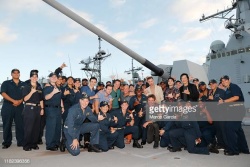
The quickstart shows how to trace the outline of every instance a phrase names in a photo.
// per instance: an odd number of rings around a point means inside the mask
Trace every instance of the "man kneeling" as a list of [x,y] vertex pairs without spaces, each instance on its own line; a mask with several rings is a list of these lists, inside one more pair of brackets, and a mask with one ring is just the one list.
[[[139,130],[138,126],[134,126],[134,119],[133,114],[129,113],[128,110],[128,102],[126,101],[122,101],[121,108],[122,109],[114,110],[110,113],[110,114],[114,116],[118,119],[116,126],[112,127],[111,126],[111,131],[117,131],[118,133],[118,137],[115,143],[114,142],[114,146],[116,146],[119,148],[123,148],[125,147],[124,140],[124,136],[128,134],[132,134],[134,140],[133,145],[134,148],[144,148],[138,142],[139,134]],[[129,121],[131,126],[127,126],[127,124]]]
[[[102,120],[104,119],[102,115],[98,115],[98,118],[94,115],[92,111],[88,106],[89,102],[89,98],[86,93],[82,93],[80,101],[79,99],[79,103],[75,105],[70,108],[64,126],[64,131],[66,139],[66,140],[65,144],[67,149],[71,155],[76,156],[80,154],[79,139],[80,134],[90,133],[91,135],[90,140],[90,144],[88,148],[88,152],[102,152],[102,151],[98,149],[99,139],[99,125],[98,120]],[[87,123],[83,123],[86,118],[87,118],[91,121]]]

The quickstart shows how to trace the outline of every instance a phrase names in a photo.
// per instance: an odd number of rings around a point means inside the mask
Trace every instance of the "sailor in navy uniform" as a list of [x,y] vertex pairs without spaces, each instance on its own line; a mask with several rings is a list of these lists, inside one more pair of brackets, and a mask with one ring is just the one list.
[[[90,133],[91,135],[90,139],[90,143],[88,147],[88,151],[91,152],[103,152],[98,148],[99,140],[99,131],[100,127],[98,121],[104,120],[104,116],[98,115],[98,117],[95,116],[89,106],[88,107],[89,102],[89,98],[87,94],[83,93],[81,98],[79,101],[79,103],[73,106],[69,109],[69,112],[64,125],[64,132],[66,139],[66,147],[68,151],[71,155],[76,156],[80,154],[79,139],[80,134]],[[89,119],[90,121],[91,122],[84,123],[85,119]]]
[[243,94],[239,86],[231,82],[228,76],[226,75],[221,78],[223,86],[226,87],[225,96],[225,100],[219,100],[219,103],[227,106],[226,115],[227,113],[226,118],[227,120],[225,124],[225,133],[227,138],[227,142],[226,151],[223,153],[228,156],[239,155],[239,153],[249,154],[249,150],[245,136],[241,123],[243,118],[245,115],[244,99]]
[[[145,109],[147,102],[147,96],[143,94],[142,93],[142,88],[141,86],[137,86],[136,90],[135,88],[135,94],[137,95],[132,96],[129,102],[129,110],[132,111],[134,110],[133,114],[134,116],[134,125],[139,127],[139,137],[140,139],[143,135],[141,134],[146,132],[144,131],[143,133],[143,125],[145,122]],[[142,141],[141,143],[142,145],[146,144],[146,141]]]
[[78,103],[81,97],[81,82],[80,78],[75,78],[74,81],[74,94],[73,98],[74,96],[73,105]]
[[46,132],[45,136],[46,140],[46,149],[49,150],[53,151],[57,151],[60,144],[61,130],[61,116],[64,111],[64,108],[63,103],[61,98],[62,96],[61,90],[56,85],[57,77],[58,77],[56,73],[53,73],[49,74],[50,81],[48,85],[44,87],[43,92],[45,109],[46,121]]
[[66,86],[61,88],[62,96],[62,98],[64,106],[65,111],[62,115],[63,122],[65,122],[65,120],[67,116],[69,108],[74,104],[74,97],[75,93],[73,88],[74,82],[74,78],[71,76],[67,78],[67,84]]
[[[128,102],[126,101],[122,101],[121,108],[113,111],[110,114],[116,117],[117,117],[118,121],[116,126],[115,126],[110,129],[117,131],[119,134],[118,138],[115,143],[114,146],[116,146],[119,148],[123,148],[125,147],[124,140],[124,136],[129,135],[127,134],[132,134],[133,140],[134,138],[133,147],[136,148],[144,148],[138,143],[139,135],[139,130],[138,126],[134,126],[134,119],[133,114],[129,113],[128,110]],[[130,122],[130,126],[126,126],[128,122]]]
[[[176,121],[172,121],[169,126],[173,126],[171,124],[175,124],[176,128],[171,130],[169,133],[171,143],[173,147],[168,150],[171,152],[181,151],[181,147],[186,147],[186,148],[189,153],[202,154],[208,155],[209,151],[207,147],[198,147],[199,144],[201,144],[201,139],[202,135],[200,131],[198,123],[193,119],[195,119],[195,115],[193,115],[197,113],[190,113],[186,114],[182,113],[178,117],[180,118]],[[184,107],[192,107],[190,102],[186,102]]]
[[226,110],[227,109],[223,106],[225,105],[218,105],[218,101],[221,99],[224,99],[225,93],[225,91],[224,90],[219,88],[216,80],[215,79],[211,79],[208,84],[210,87],[209,95],[207,101],[208,102],[213,102],[206,106],[211,115],[213,119],[213,123],[215,128],[216,133],[216,137],[217,141],[216,146],[217,149],[221,149],[221,148],[225,149],[227,141],[227,139],[225,133],[225,125],[226,121],[223,121],[225,115],[224,113]]
[[22,91],[23,97],[25,104],[24,110],[23,111],[24,131],[24,135],[23,150],[27,151],[31,151],[31,149],[37,150],[40,148],[36,145],[38,144],[40,129],[40,125],[41,117],[44,113],[42,90],[42,89],[39,83],[37,82],[38,78],[38,70],[31,70],[30,75],[30,79],[25,86]]
[[117,131],[116,131],[112,128],[111,127],[116,125],[118,121],[117,117],[113,116],[112,116],[108,113],[107,113],[109,109],[109,105],[108,102],[104,101],[103,100],[100,104],[100,110],[99,115],[101,115],[105,118],[103,120],[99,122],[100,128],[100,129],[99,148],[103,151],[107,151],[114,148],[113,146],[117,139],[119,134],[118,133]]
[[17,69],[13,69],[11,72],[12,79],[10,80],[4,81],[1,86],[1,92],[0,92],[4,99],[3,98],[3,103],[1,111],[1,113],[3,124],[3,138],[2,147],[3,149],[7,149],[12,143],[12,129],[11,131],[13,120],[13,118],[16,126],[15,126],[17,145],[19,147],[23,145],[23,137],[24,133],[23,126],[23,119],[22,115],[23,107],[22,90],[25,84],[24,82],[20,81],[20,71]]

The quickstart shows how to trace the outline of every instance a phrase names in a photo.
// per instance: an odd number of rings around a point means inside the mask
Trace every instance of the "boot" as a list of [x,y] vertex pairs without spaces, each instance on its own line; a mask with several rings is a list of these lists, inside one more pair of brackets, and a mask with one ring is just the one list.
[[138,140],[134,140],[133,145],[134,148],[143,148],[143,146],[138,143]]
[[170,148],[169,151],[172,152],[177,152],[178,150],[178,152],[183,150],[180,148]]
[[84,145],[83,149],[84,148],[85,149],[89,148],[89,144],[90,146],[89,142],[85,142]]
[[61,152],[65,152],[65,147],[66,149],[65,141],[66,143],[65,139],[62,139],[59,146]]
[[103,151],[101,150],[97,147],[93,145],[89,144],[88,148],[88,152],[94,152],[99,153]]
[[155,140],[153,147],[155,149],[159,147],[159,142],[156,142]]
[[210,143],[208,146],[209,152],[218,154],[219,152],[218,148],[217,150],[216,147],[212,144]]

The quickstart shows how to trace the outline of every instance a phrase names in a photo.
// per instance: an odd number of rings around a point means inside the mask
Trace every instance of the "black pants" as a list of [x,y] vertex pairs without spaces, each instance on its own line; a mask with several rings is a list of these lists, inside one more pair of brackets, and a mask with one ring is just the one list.
[[40,129],[40,122],[41,118],[40,114],[41,108],[40,106],[25,106],[23,113],[24,129],[24,135],[23,148],[31,148],[36,147],[39,139]]
[[42,140],[44,130],[46,123],[46,117],[44,112],[44,115],[40,116],[41,117],[40,120],[41,118],[40,123],[40,129],[39,138],[39,142],[43,141]]
[[226,121],[214,121],[214,125],[216,133],[217,145],[219,146],[223,146],[221,147],[226,148],[227,144],[227,139],[225,131],[225,127]]
[[[81,135],[79,135],[81,136],[79,137],[81,142],[82,138],[84,135],[84,143],[89,143],[90,141],[90,133],[85,133],[83,136]],[[87,123],[91,122],[87,117],[84,122],[85,123]],[[88,105],[92,110],[92,104],[88,104]]]

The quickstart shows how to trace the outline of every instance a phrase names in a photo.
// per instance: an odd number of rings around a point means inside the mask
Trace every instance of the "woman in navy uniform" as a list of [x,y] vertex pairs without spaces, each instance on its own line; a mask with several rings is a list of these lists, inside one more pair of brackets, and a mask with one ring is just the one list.
[[24,129],[24,133],[23,150],[27,151],[31,151],[31,149],[37,150],[40,148],[36,145],[38,144],[40,129],[40,122],[41,116],[39,116],[44,114],[43,100],[42,93],[42,89],[39,83],[37,82],[38,78],[38,70],[31,70],[30,75],[30,79],[26,86],[23,88],[22,92],[25,105],[23,112]]
[[15,125],[17,144],[19,147],[23,145],[23,119],[22,115],[23,105],[22,93],[22,89],[24,86],[24,82],[20,81],[20,71],[17,69],[13,69],[11,72],[12,79],[10,80],[4,81],[1,86],[1,94],[4,98],[3,105],[1,110],[1,114],[3,123],[3,140],[2,147],[3,149],[7,149],[12,143],[12,131],[11,131],[13,120],[14,118],[15,124]]
[[60,90],[56,85],[57,78],[57,74],[52,72],[49,76],[50,80],[49,84],[44,87],[43,91],[44,99],[45,99],[44,103],[45,107],[46,123],[46,132],[45,136],[46,140],[46,149],[49,150],[53,151],[57,151],[60,144],[61,128],[61,115],[64,111],[64,108],[63,103],[61,98],[62,94]]
[[100,110],[99,115],[101,115],[105,118],[103,120],[99,122],[100,128],[100,129],[99,148],[103,151],[107,151],[114,148],[113,145],[116,141],[118,137],[118,132],[116,131],[112,128],[110,129],[111,126],[115,126],[118,121],[117,117],[113,117],[108,113],[107,113],[109,109],[109,105],[108,102],[104,101],[103,100],[100,104]]
[[74,81],[74,94],[73,98],[74,96],[73,105],[78,103],[81,97],[81,82],[80,78],[75,78]]

